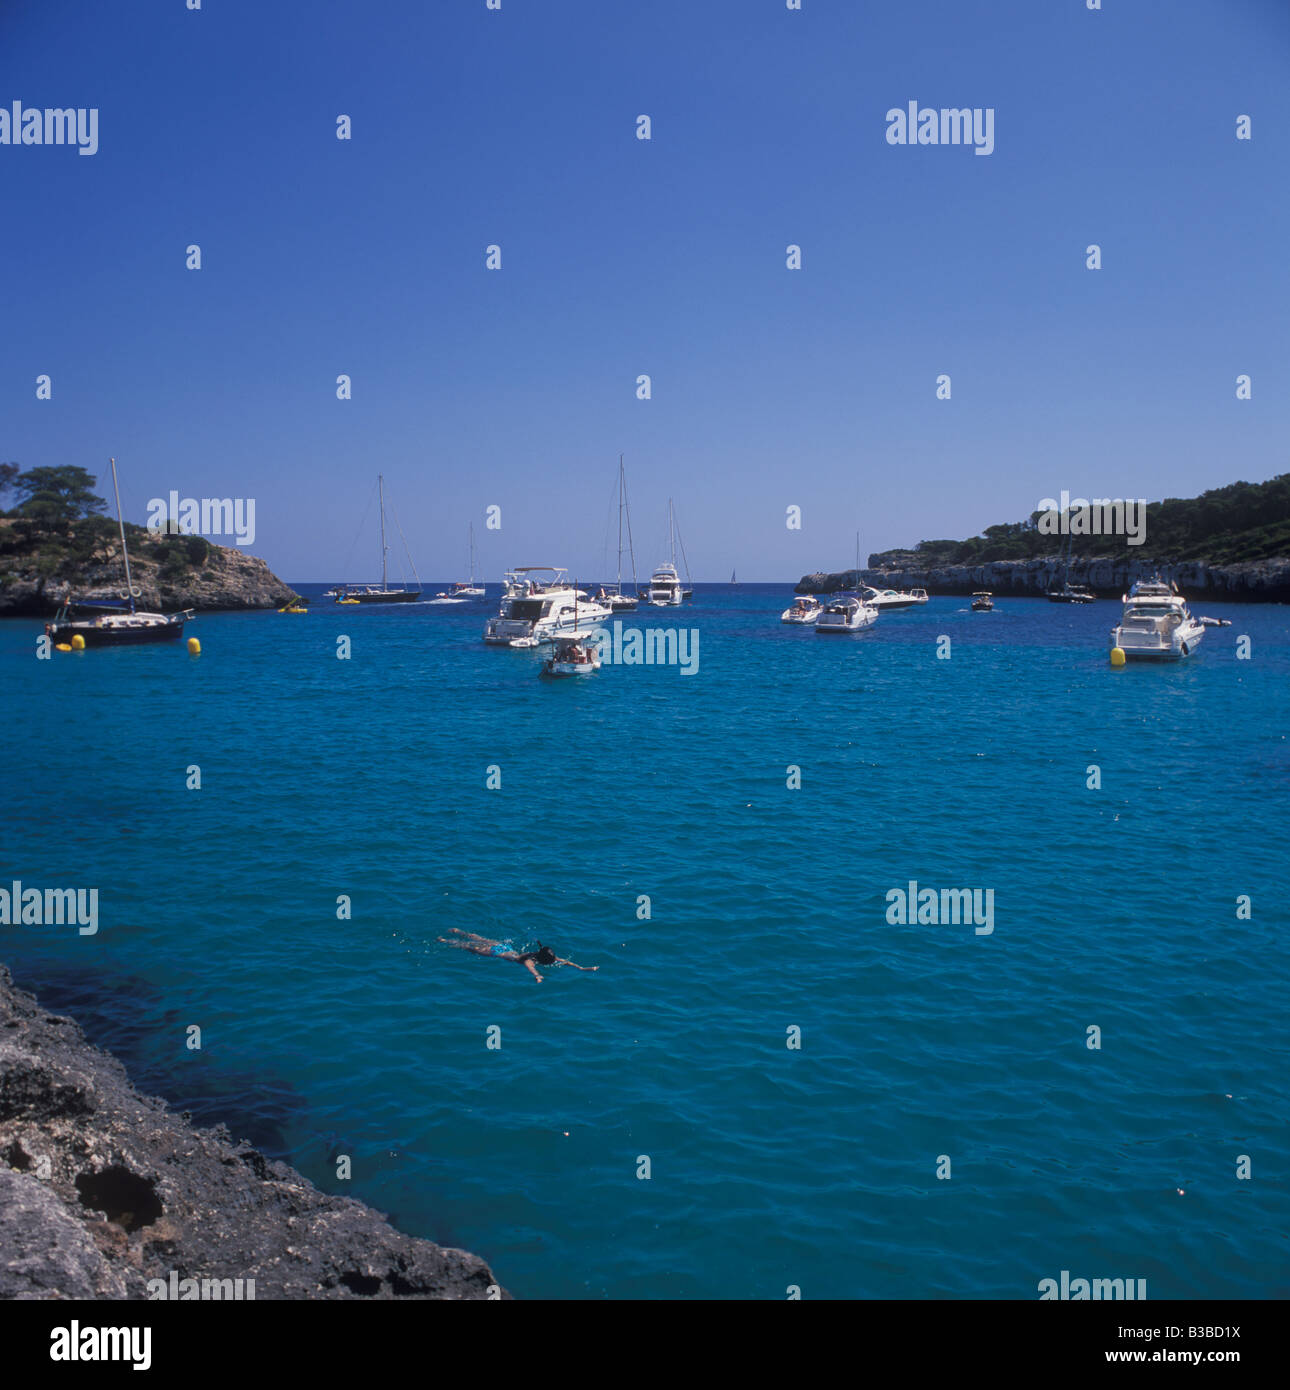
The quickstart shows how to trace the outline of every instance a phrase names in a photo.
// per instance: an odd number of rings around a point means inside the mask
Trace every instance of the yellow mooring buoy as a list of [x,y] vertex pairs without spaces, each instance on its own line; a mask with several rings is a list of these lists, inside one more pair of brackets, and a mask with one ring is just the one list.
[[84,636],[78,633],[73,635],[71,642],[71,648],[74,650],[84,650],[86,646]]
[[200,655],[201,651],[201,646],[199,640],[194,637],[187,638],[187,649],[190,655],[195,656]]
[[69,652],[73,649],[70,644],[60,643],[56,645],[56,650],[63,652]]
[[1111,649],[1110,656],[1110,660],[1112,667],[1117,668],[1124,667],[1126,660],[1126,656],[1124,650],[1117,646]]

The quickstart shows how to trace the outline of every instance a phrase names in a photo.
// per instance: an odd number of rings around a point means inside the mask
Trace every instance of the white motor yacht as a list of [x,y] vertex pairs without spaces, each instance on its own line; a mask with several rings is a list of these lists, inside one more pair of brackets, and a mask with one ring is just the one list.
[[588,599],[585,592],[572,586],[565,578],[567,572],[563,567],[525,566],[506,574],[502,603],[498,615],[488,620],[483,636],[485,643],[510,646],[533,646],[578,629],[581,623],[596,623],[613,615],[609,606]]
[[648,601],[655,606],[672,606],[682,604],[682,587],[675,565],[667,562],[658,566],[651,577],[648,593]]
[[781,622],[796,625],[814,625],[823,611],[824,605],[812,595],[804,595],[795,599],[794,603],[781,614]]
[[862,590],[862,596],[865,603],[881,611],[898,610],[927,603],[928,597],[925,589],[917,588],[907,591],[898,591],[890,588],[882,589],[867,587]]
[[819,615],[815,623],[816,634],[829,633],[846,633],[859,631],[873,624],[879,616],[878,610],[854,595],[839,595],[830,600]]
[[[680,539],[673,502],[669,498],[668,508],[669,548],[670,560],[658,565],[652,575],[647,592],[647,601],[654,606],[675,606],[692,597],[692,587],[682,586],[676,562],[676,547],[680,541],[684,561],[684,546]],[[688,561],[686,561],[687,584],[689,584]]]
[[1204,635],[1205,623],[1192,615],[1185,600],[1173,585],[1165,583],[1158,578],[1135,583],[1122,601],[1125,605],[1120,624],[1111,630],[1111,647],[1121,649],[1127,659],[1178,660],[1194,654]]

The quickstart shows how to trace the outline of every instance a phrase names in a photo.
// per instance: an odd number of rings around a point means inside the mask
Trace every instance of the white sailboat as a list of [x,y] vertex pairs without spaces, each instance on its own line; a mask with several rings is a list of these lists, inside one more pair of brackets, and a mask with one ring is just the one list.
[[485,596],[485,588],[475,582],[474,571],[474,557],[473,522],[469,527],[469,580],[455,582],[449,591],[441,591],[436,596],[436,600],[448,602],[461,602]]
[[[639,586],[636,573],[630,520],[625,481],[625,471],[622,454],[620,456],[619,479],[617,576],[614,588],[607,596],[607,603],[615,612],[636,610],[639,600]],[[628,548],[632,571],[632,594],[624,594],[622,587],[623,524],[625,515],[627,523]]]

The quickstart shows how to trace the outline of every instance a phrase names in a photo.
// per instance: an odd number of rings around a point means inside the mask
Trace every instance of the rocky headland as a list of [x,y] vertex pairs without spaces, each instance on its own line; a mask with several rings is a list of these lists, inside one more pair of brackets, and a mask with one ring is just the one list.
[[246,1297],[247,1281],[254,1280],[252,1298],[263,1299],[481,1299],[505,1297],[488,1266],[476,1256],[399,1233],[383,1216],[355,1200],[325,1195],[292,1169],[231,1138],[226,1128],[197,1129],[160,1100],[137,1093],[118,1060],[88,1043],[73,1020],[48,1013],[0,967],[0,1299],[146,1299],[159,1296],[158,1279],[169,1289],[205,1289],[188,1297]]
[[[115,523],[102,518],[85,519],[66,529],[37,528],[20,518],[0,517],[0,616],[50,617],[70,594],[81,600],[120,599],[125,585],[120,542]],[[137,605],[151,611],[200,610],[255,610],[279,607],[294,596],[294,591],[271,572],[264,560],[237,548],[216,545],[200,536],[173,534],[128,524],[129,558]]]
[[[1159,576],[1175,583],[1188,599],[1233,602],[1290,602],[1290,557],[1211,565],[1203,561],[1155,562],[1108,556],[1073,560],[1069,566],[1069,583],[1086,586],[1101,598],[1120,598],[1136,580]],[[830,593],[855,588],[860,582],[875,587],[905,589],[922,586],[930,594],[963,595],[986,589],[997,595],[1042,597],[1052,588],[1061,586],[1067,568],[1061,557],[992,561],[971,565],[920,565],[916,553],[909,552],[905,560],[887,555],[886,567],[804,575],[795,588],[798,593]]]

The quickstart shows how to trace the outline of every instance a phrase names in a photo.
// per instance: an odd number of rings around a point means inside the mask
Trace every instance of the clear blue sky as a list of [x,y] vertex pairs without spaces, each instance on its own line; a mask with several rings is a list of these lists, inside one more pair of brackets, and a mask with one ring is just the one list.
[[[1063,0],[805,0],[798,14],[778,0],[536,0],[339,3],[334,0],[209,0],[194,14],[179,0],[4,0],[0,5],[0,105],[99,107],[100,151],[90,159],[67,149],[0,146],[0,456],[25,466],[121,463],[127,516],[141,523],[151,495],[255,497],[258,552],[287,580],[370,577],[379,559],[373,515],[358,536],[377,471],[383,471],[422,578],[452,578],[464,568],[468,520],[488,579],[515,563],[560,563],[589,580],[603,572],[618,454],[626,455],[640,568],[664,557],[667,497],[675,496],[695,579],[785,579],[850,563],[857,527],[866,553],[1024,517],[1044,495],[1178,496],[1290,469],[1290,4],[1277,0]],[[908,103],[995,108],[996,151],[888,145],[885,113]],[[1083,268],[1090,242],[1103,246],[1104,270]],[[487,244],[502,245],[503,270],[484,270]],[[353,117],[353,141],[335,140],[337,114]],[[1239,372],[1253,376],[1253,401],[1236,401]],[[503,530],[483,530],[487,505],[502,507]],[[185,270],[188,243],[201,244],[205,268]],[[784,268],[788,243],[804,248],[801,272]],[[53,400],[35,400],[39,372],[53,376]],[[334,398],[340,372],[353,376],[354,400]],[[953,400],[936,401],[938,373],[952,374]],[[653,118],[653,141],[634,138],[638,113]],[[637,374],[652,375],[653,400],[635,399]],[[1253,141],[1234,139],[1239,114],[1253,117]],[[804,509],[800,533],[783,525],[789,503]]]

